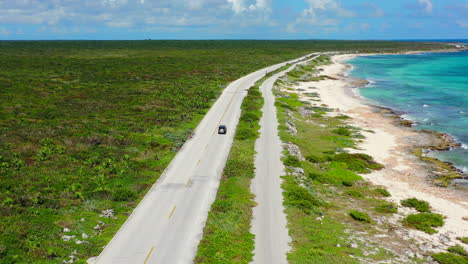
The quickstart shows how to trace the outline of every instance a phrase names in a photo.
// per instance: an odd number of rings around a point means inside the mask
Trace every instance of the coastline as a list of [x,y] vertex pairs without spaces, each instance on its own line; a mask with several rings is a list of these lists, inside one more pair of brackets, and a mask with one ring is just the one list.
[[[392,195],[388,200],[399,204],[401,200],[414,197],[429,202],[435,211],[447,217],[445,225],[439,229],[439,234],[431,235],[415,230],[400,230],[402,237],[412,238],[430,244],[429,250],[439,251],[456,241],[456,237],[467,236],[468,232],[468,195],[461,190],[439,187],[433,184],[430,178],[434,176],[434,164],[424,160],[423,149],[433,146],[438,149],[446,149],[452,147],[455,143],[449,138],[443,141],[441,133],[429,131],[417,131],[411,127],[411,122],[401,118],[399,114],[390,109],[373,105],[357,94],[353,90],[363,82],[346,76],[351,66],[344,62],[358,56],[369,56],[374,54],[344,54],[332,56],[332,64],[320,67],[320,75],[326,75],[332,78],[315,82],[300,83],[297,87],[307,92],[317,92],[320,96],[322,103],[333,109],[332,115],[346,115],[351,117],[349,124],[364,129],[360,132],[365,138],[359,145],[360,150],[349,149],[349,152],[358,152],[370,155],[378,162],[384,165],[384,169],[362,176],[373,184],[385,186]],[[407,214],[411,213],[411,209],[403,208],[394,220],[396,223]],[[306,96],[301,96],[301,100],[308,100]],[[414,154],[420,152],[420,157]]]

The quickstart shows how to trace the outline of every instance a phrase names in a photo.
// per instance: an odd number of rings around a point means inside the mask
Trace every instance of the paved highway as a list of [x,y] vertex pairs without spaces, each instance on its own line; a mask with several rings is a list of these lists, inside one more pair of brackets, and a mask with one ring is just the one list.
[[[140,263],[160,263],[167,264],[192,263],[198,246],[210,207],[215,198],[222,172],[232,144],[234,133],[234,129],[237,125],[240,115],[240,106],[248,88],[267,73],[273,71],[289,63],[294,63],[305,58],[303,57],[295,60],[279,64],[254,72],[235,81],[227,87],[197,127],[193,137],[185,143],[158,181],[152,187],[118,232],[97,258],[95,262],[99,264]],[[228,131],[227,135],[217,135],[217,128],[219,124],[227,124]]]
[[278,134],[278,123],[275,104],[275,97],[273,94],[272,89],[276,80],[287,72],[293,69],[296,66],[292,66],[286,70],[276,74],[266,80],[260,88],[262,92],[265,102],[262,109],[263,115],[260,121],[260,136],[256,143],[255,147],[257,154],[255,158],[256,175],[252,181],[251,190],[254,195],[257,206],[253,208],[253,218],[251,231],[255,236],[255,246],[253,263],[260,264],[282,264],[287,263],[286,254],[290,249],[289,244],[291,240],[288,234],[287,221],[284,212],[282,190],[281,185],[282,181],[281,176],[285,174],[284,170],[284,166],[281,160],[282,150],[282,144]]

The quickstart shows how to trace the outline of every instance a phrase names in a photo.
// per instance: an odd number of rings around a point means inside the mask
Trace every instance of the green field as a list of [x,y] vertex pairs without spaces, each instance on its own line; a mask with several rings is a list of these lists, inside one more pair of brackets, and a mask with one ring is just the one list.
[[[252,71],[315,51],[342,51],[385,52],[441,48],[445,46],[420,43],[345,41],[240,41],[0,41],[0,263],[60,263],[73,255],[83,264],[88,257],[97,255],[112,237],[150,187],[158,178],[225,86],[230,82]],[[100,217],[101,212],[107,209],[115,210],[115,218]],[[63,235],[71,236],[70,241],[64,241]]]

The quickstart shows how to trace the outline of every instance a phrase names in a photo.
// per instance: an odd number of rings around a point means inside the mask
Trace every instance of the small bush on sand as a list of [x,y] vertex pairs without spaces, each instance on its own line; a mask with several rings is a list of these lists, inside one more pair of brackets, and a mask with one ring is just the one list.
[[437,233],[437,231],[432,227],[440,227],[444,225],[444,218],[443,216],[439,214],[429,213],[420,213],[416,214],[412,214],[403,219],[403,224],[406,226],[418,229],[419,230],[423,231],[429,234]]
[[411,207],[416,209],[417,211],[422,212],[428,212],[432,211],[430,209],[429,203],[425,201],[416,199],[417,198],[410,198],[401,201],[401,204],[406,207]]
[[464,264],[468,263],[468,258],[466,257],[450,253],[437,253],[430,256],[434,259],[434,260],[441,264]]
[[367,222],[367,223],[371,223],[372,220],[371,219],[367,213],[366,215],[366,213],[354,210],[353,210],[349,212],[349,215],[354,219],[358,221]]
[[468,256],[468,252],[466,252],[464,248],[461,246],[457,244],[457,245],[450,247],[448,249],[449,252],[457,254],[464,256]]

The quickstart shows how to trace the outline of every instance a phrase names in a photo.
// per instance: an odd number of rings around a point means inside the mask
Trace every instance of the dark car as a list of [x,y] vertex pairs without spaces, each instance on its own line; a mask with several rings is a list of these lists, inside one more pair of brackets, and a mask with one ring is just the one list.
[[227,133],[227,129],[225,125],[220,125],[218,129],[218,134],[225,134]]

